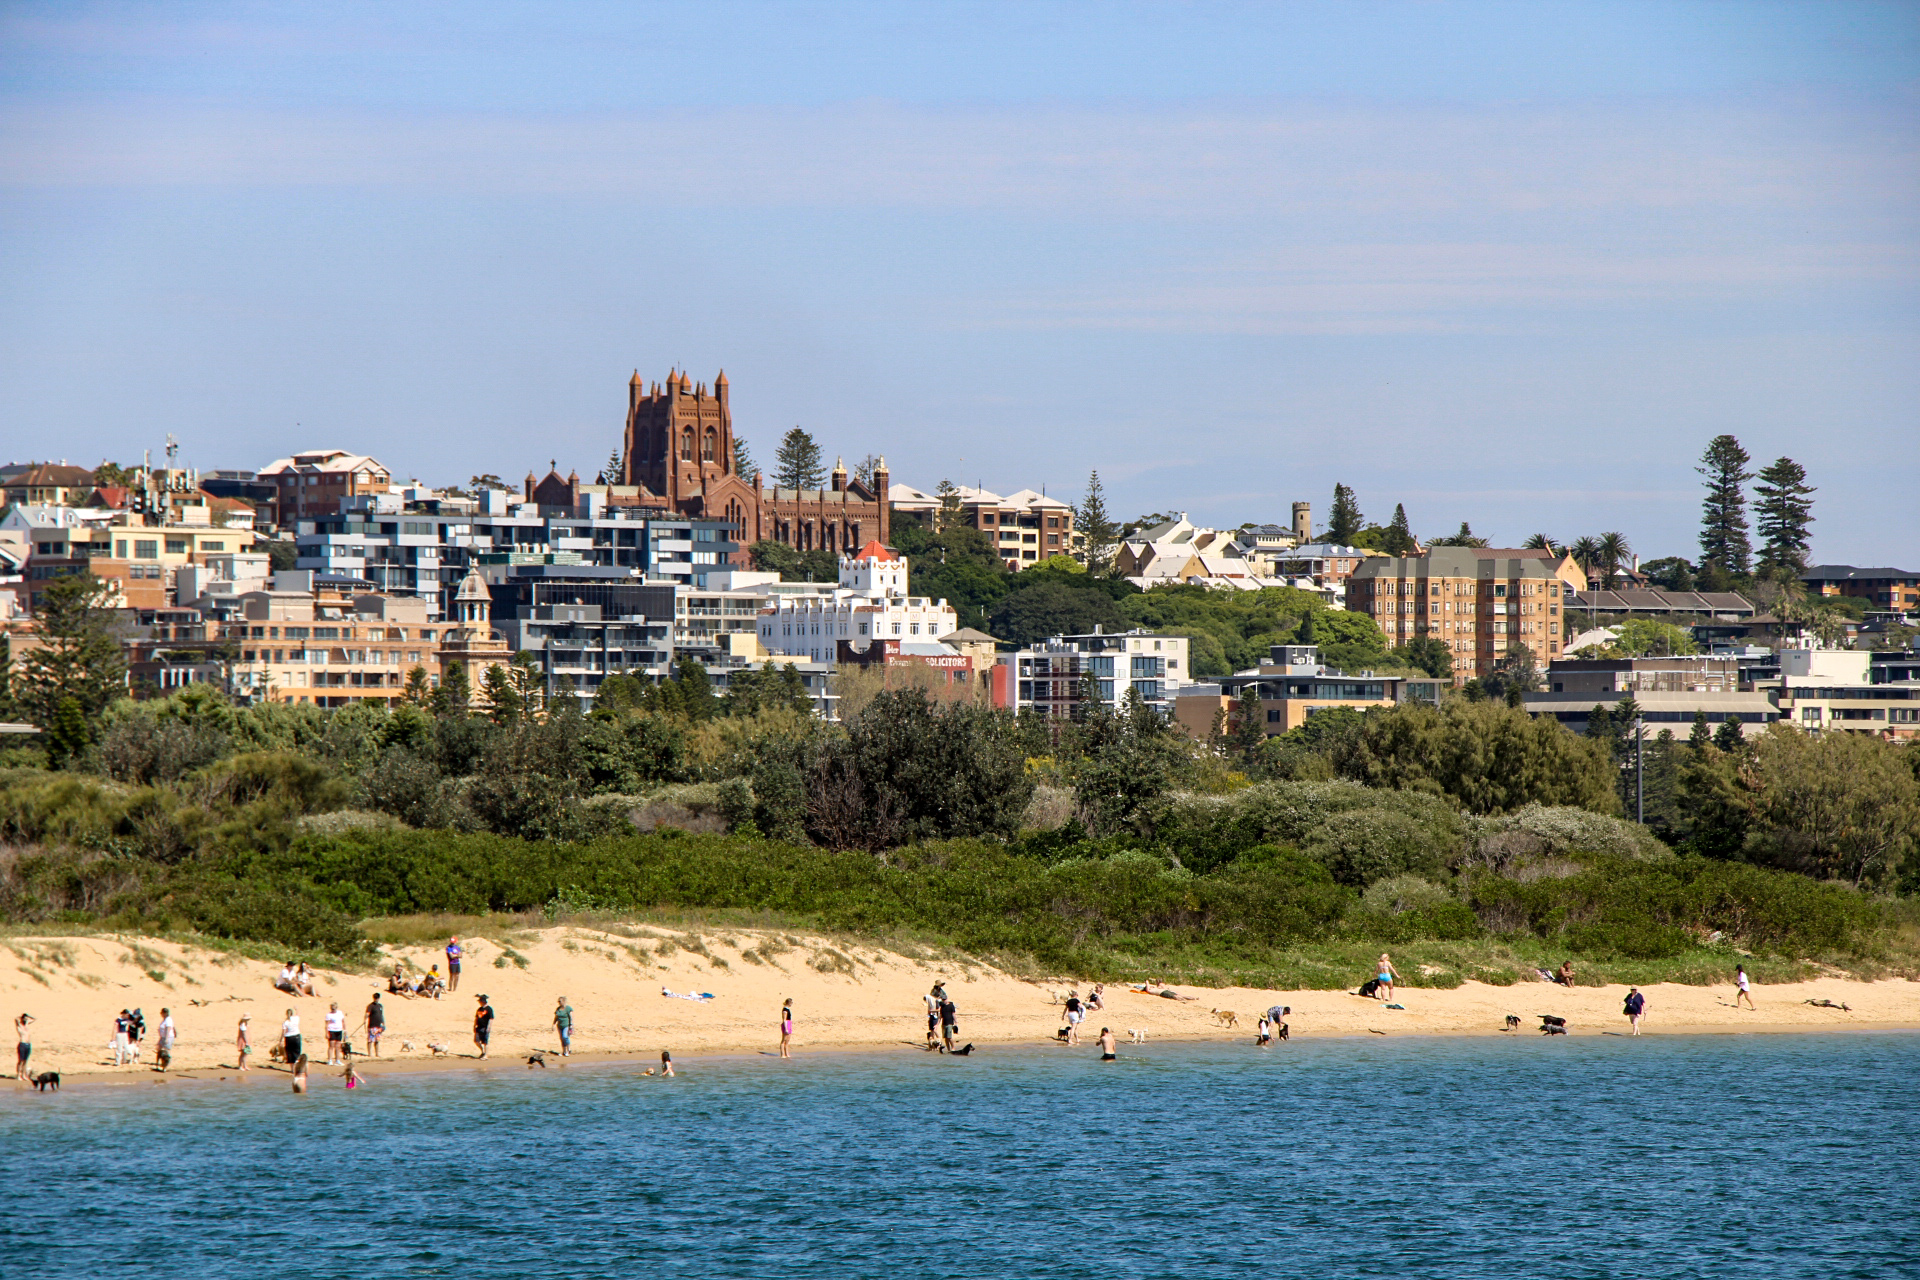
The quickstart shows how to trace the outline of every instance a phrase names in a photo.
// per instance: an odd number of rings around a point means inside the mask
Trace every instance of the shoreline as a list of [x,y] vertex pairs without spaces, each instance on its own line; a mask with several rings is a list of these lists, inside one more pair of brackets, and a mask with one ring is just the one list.
[[[272,987],[279,965],[164,940],[91,936],[15,938],[0,946],[0,1009],[31,1014],[32,1070],[54,1071],[74,1087],[147,1083],[236,1083],[235,1028],[241,1014],[249,1017],[255,1064],[246,1075],[284,1085],[286,1072],[265,1062],[289,1007],[300,1019],[316,1091],[337,1071],[312,1061],[325,1051],[323,1015],[337,1001],[367,1075],[468,1070],[529,1070],[527,1055],[540,1051],[551,1070],[569,1065],[656,1066],[661,1049],[671,1049],[677,1065],[771,1053],[782,1001],[791,997],[798,1015],[795,1051],[803,1055],[920,1049],[926,1028],[923,996],[941,981],[959,1008],[960,1041],[990,1047],[1057,1045],[1066,992],[1089,984],[1019,978],[968,957],[912,956],[823,937],[774,930],[556,925],[509,936],[461,939],[468,956],[459,989],[439,1000],[381,995],[388,1026],[379,1058],[364,1053],[363,1010],[386,981],[366,972],[320,971],[316,997],[293,997]],[[1131,1030],[1144,1029],[1153,1042],[1253,1042],[1260,1009],[1286,1005],[1293,1038],[1538,1035],[1541,1015],[1565,1018],[1571,1035],[1625,1034],[1624,986],[1488,985],[1469,981],[1453,987],[1401,987],[1392,1007],[1349,991],[1183,988],[1181,1000],[1138,994],[1117,983],[1081,1026],[1082,1052],[1108,1024],[1126,1052]],[[1920,981],[1823,978],[1754,987],[1762,1011],[1733,1008],[1731,987],[1648,986],[1645,1036],[1920,1030]],[[116,1011],[142,1008],[150,1031],[140,1066],[113,1067],[108,1044]],[[171,1008],[180,1035],[171,1072],[153,1071],[151,1038],[162,1008]],[[497,1012],[489,1060],[474,1057],[470,1036],[476,995],[485,993]],[[442,957],[440,944],[387,947],[382,962],[420,972]],[[550,1020],[561,996],[574,1011],[576,1055],[560,1060]],[[30,1093],[3,1058],[0,1093]],[[1508,1015],[1522,1019],[1518,1030],[1501,1029]],[[450,1056],[429,1056],[432,1043],[447,1047]]]
[[[483,1060],[469,1054],[444,1057],[369,1057],[355,1053],[353,1061],[370,1082],[386,1075],[438,1075],[464,1071],[480,1073],[551,1071],[577,1067],[632,1067],[636,1075],[652,1066],[658,1079],[658,1057],[622,1050],[578,1051],[566,1058],[545,1049],[546,1068],[530,1066],[522,1050],[513,1055],[494,1054]],[[290,1071],[283,1063],[250,1068],[244,1077],[231,1065],[183,1067],[162,1072],[147,1065],[62,1072],[62,1088],[119,1088],[180,1082],[241,1087],[257,1082],[290,1085]],[[1680,1024],[1658,1029],[1643,1028],[1640,1039],[1749,1036],[1920,1033],[1920,1021],[1836,1023],[1830,1026],[1769,1022],[1746,1025]],[[1387,1039],[1505,1039],[1510,1040],[1635,1038],[1622,1029],[1572,1030],[1564,1037],[1543,1037],[1536,1028],[1524,1026],[1517,1030],[1417,1030],[1394,1033],[1293,1031],[1291,1041],[1357,1041],[1375,1034]],[[795,1043],[793,1059],[861,1057],[910,1051],[928,1056],[921,1043],[904,1039],[894,1042]],[[779,1057],[774,1047],[716,1046],[673,1059],[681,1075],[687,1067]],[[1119,1043],[1121,1057],[1160,1045],[1235,1044],[1254,1049],[1251,1035],[1232,1038],[1170,1033],[1141,1044]],[[975,1040],[977,1049],[1060,1049],[1072,1054],[1094,1054],[1098,1048],[1089,1038],[1074,1047],[1045,1039]],[[340,1080],[341,1067],[310,1063],[311,1090],[318,1093],[329,1080]],[[0,1091],[0,1097],[35,1093],[30,1085]],[[10,1087],[16,1082],[12,1073],[0,1073]]]

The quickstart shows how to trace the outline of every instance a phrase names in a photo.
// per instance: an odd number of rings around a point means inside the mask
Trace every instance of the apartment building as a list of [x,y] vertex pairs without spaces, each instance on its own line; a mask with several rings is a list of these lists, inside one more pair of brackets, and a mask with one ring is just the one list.
[[803,595],[782,595],[771,599],[759,616],[759,645],[769,653],[800,656],[819,662],[834,662],[839,640],[868,641],[884,638],[911,641],[936,639],[958,630],[957,612],[943,599],[907,596],[908,561],[879,542],[870,542],[854,555],[839,559],[839,585],[833,590]]
[[52,505],[23,505],[10,508],[0,520],[0,531],[17,531],[31,549],[25,573],[30,597],[37,599],[49,581],[87,572],[112,584],[125,608],[160,609],[172,602],[177,571],[217,557],[249,552],[257,538],[252,529],[216,526],[203,522],[207,508],[183,508],[191,523],[150,524],[141,513],[103,508],[80,508]]
[[452,615],[452,594],[469,569],[479,565],[503,563],[577,564],[619,569],[652,580],[692,587],[704,586],[710,573],[728,568],[734,551],[733,527],[726,523],[588,503],[571,510],[525,503],[497,490],[483,492],[480,502],[454,504],[428,498],[407,502],[398,495],[379,495],[352,503],[346,511],[296,522],[298,567],[366,579],[382,592],[424,599],[435,618]]
[[238,613],[211,638],[222,639],[238,654],[233,666],[234,695],[250,700],[304,703],[333,708],[367,700],[390,706],[403,696],[410,671],[423,668],[431,685],[437,685],[441,673],[440,642],[444,628],[431,622],[422,601],[365,591],[362,584],[315,582],[312,574],[297,572],[277,574],[271,587],[238,596]]
[[[1058,554],[1071,554],[1077,547],[1073,505],[1027,488],[1004,496],[979,488],[961,486],[957,489],[962,521],[990,537],[1010,570],[1016,570]],[[931,525],[941,506],[938,495],[897,484],[888,491],[892,511],[910,514]]]
[[1276,549],[1270,557],[1274,576],[1292,579],[1309,578],[1316,587],[1344,589],[1349,579],[1368,559],[1377,557],[1379,553],[1340,544],[1303,542],[1287,549]]
[[1584,729],[1595,705],[1612,707],[1628,696],[1639,706],[1644,733],[1655,737],[1662,729],[1684,737],[1700,713],[1716,729],[1729,719],[1739,723],[1744,734],[1757,733],[1780,717],[1776,706],[1766,693],[1742,688],[1742,657],[1735,655],[1690,655],[1610,660],[1562,659],[1548,664],[1543,677],[1544,689],[1524,695],[1525,710],[1536,716],[1549,715],[1576,732]]
[[1756,681],[1756,688],[1771,696],[1781,719],[1811,733],[1866,733],[1902,741],[1920,737],[1920,680],[1873,681],[1872,656],[1868,651],[1790,647],[1780,650],[1780,674],[1777,681]]
[[374,458],[338,449],[307,450],[272,462],[255,473],[253,483],[271,485],[275,495],[272,505],[274,523],[287,527],[302,519],[326,517],[341,512],[343,501],[364,495],[389,493],[392,481],[389,471]]
[[1174,700],[1180,689],[1192,682],[1187,638],[1137,630],[1111,634],[1099,629],[1089,635],[1057,636],[1034,646],[999,655],[994,671],[993,697],[995,705],[1055,718],[1084,714],[1084,707],[1095,702],[1117,711],[1125,706],[1130,693],[1137,693],[1145,703],[1163,716],[1172,714]]
[[1360,710],[1414,700],[1437,704],[1449,685],[1446,681],[1345,673],[1326,668],[1313,645],[1271,645],[1268,661],[1255,669],[1189,687],[1175,701],[1175,718],[1191,735],[1203,740],[1210,736],[1218,712],[1232,720],[1250,690],[1259,703],[1264,735],[1277,736],[1305,724],[1310,717],[1336,706]]
[[1557,565],[1545,558],[1491,556],[1477,548],[1436,547],[1419,557],[1371,557],[1356,569],[1348,583],[1347,608],[1372,616],[1391,648],[1423,636],[1438,639],[1452,649],[1455,683],[1488,674],[1499,661],[1524,644],[1541,664],[1559,659],[1563,641],[1563,608],[1568,585],[1560,578]]
[[0,505],[81,506],[95,488],[93,470],[61,463],[45,462],[11,466],[0,480]]
[[1824,597],[1847,596],[1869,601],[1878,610],[1905,610],[1920,609],[1920,572],[1889,567],[1859,567],[1848,565],[1821,565],[1810,568],[1799,576],[1811,594]]
[[627,569],[602,565],[514,564],[498,562],[480,565],[469,581],[486,581],[488,616],[473,619],[474,627],[488,622],[507,654],[530,653],[539,665],[549,701],[570,694],[587,710],[606,676],[620,674],[654,682],[668,677],[676,655],[673,641],[677,589],[672,583],[648,582]]

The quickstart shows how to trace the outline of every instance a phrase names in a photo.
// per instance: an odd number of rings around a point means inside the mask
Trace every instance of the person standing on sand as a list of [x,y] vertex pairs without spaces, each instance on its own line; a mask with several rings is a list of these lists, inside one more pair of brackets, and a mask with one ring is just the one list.
[[1065,1004],[1065,1014],[1067,1025],[1067,1035],[1066,1042],[1070,1047],[1078,1044],[1078,1027],[1084,1016],[1084,1008],[1076,990],[1070,992]]
[[115,1019],[113,1042],[114,1062],[115,1067],[124,1065],[128,1056],[131,1021],[130,1011],[124,1008]]
[[1637,1036],[1641,1034],[1640,1027],[1645,1008],[1645,998],[1636,987],[1631,987],[1623,1005],[1623,1013],[1629,1018],[1632,1035]]
[[488,1056],[490,1037],[490,1025],[495,1016],[495,1011],[491,1008],[487,995],[482,994],[477,997],[477,1006],[474,1023],[473,1040],[479,1051],[478,1057],[484,1059]]
[[1110,1028],[1103,1027],[1098,1038],[1098,1042],[1101,1049],[1101,1061],[1106,1062],[1115,1061],[1117,1056],[1115,1038]]
[[1741,999],[1745,999],[1748,1009],[1757,1011],[1750,993],[1749,979],[1742,964],[1736,964],[1735,983],[1737,990],[1734,1007],[1739,1008]]
[[942,1040],[945,1051],[952,1052],[955,1048],[955,1041],[958,1035],[957,1014],[957,1006],[943,991],[940,1003],[940,1015]]
[[249,1028],[250,1015],[242,1015],[239,1020],[236,1038],[237,1070],[243,1073],[249,1069],[249,1060],[252,1053]]
[[172,1050],[177,1038],[177,1030],[170,1013],[170,1009],[163,1007],[161,1011],[161,1020],[156,1029],[156,1070],[164,1071],[170,1068]]
[[458,937],[451,937],[445,951],[449,971],[446,989],[449,993],[457,990],[460,975],[463,952]]
[[783,1003],[781,1012],[779,1056],[784,1059],[791,1059],[790,1046],[793,1024],[792,999],[788,997]]
[[573,1017],[573,1012],[565,996],[560,996],[553,1019],[553,1023],[559,1038],[562,1056],[570,1056],[570,1047]]
[[936,983],[923,998],[926,1008],[927,1022],[926,1039],[929,1046],[935,1044],[941,995],[941,987]]
[[1383,953],[1378,960],[1377,979],[1380,985],[1378,989],[1378,997],[1384,1002],[1393,1000],[1394,992],[1393,988],[1398,976],[1387,953]]
[[300,1022],[295,1009],[288,1008],[282,1030],[282,1052],[283,1060],[291,1064],[302,1057],[302,1040]]
[[326,1066],[337,1065],[344,1060],[343,1047],[345,1035],[344,1015],[339,1008],[338,1002],[334,1000],[324,1018],[327,1052]]
[[17,1037],[16,1080],[24,1082],[32,1050],[27,1026],[36,1020],[24,1011],[13,1021]]
[[380,992],[376,991],[372,995],[372,999],[366,1010],[365,1021],[369,1051],[372,1056],[379,1056],[380,1041],[385,1029],[385,1013]]

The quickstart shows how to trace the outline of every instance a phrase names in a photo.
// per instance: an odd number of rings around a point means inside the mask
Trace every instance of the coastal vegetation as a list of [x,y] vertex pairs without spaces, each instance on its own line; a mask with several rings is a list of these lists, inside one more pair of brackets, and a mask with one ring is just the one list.
[[1873,739],[1773,729],[1750,744],[1700,733],[1648,752],[1657,812],[1644,827],[1620,816],[1624,756],[1606,735],[1580,736],[1491,699],[1323,715],[1274,740],[1236,713],[1198,742],[1139,707],[1062,724],[884,690],[841,726],[807,717],[775,680],[714,699],[690,669],[662,691],[613,689],[590,714],[511,698],[487,711],[231,705],[206,688],[102,707],[58,770],[39,748],[16,750],[0,778],[0,918],[19,929],[94,927],[262,944],[346,961],[369,955],[367,920],[444,913],[526,921],[570,914],[737,913],[868,937],[920,939],[991,958],[1016,972],[1306,986],[1349,986],[1370,955],[1391,946],[1415,984],[1518,980],[1573,955],[1587,978],[1707,980],[1742,955],[1757,975],[1920,973],[1920,791],[1913,750]]

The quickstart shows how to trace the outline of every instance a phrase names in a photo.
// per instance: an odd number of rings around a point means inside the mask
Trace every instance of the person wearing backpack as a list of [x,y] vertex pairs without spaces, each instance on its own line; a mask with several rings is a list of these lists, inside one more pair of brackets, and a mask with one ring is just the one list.
[[1640,1027],[1646,1005],[1645,998],[1636,987],[1631,987],[1623,1006],[1623,1012],[1630,1022],[1632,1035],[1637,1036],[1641,1034]]

